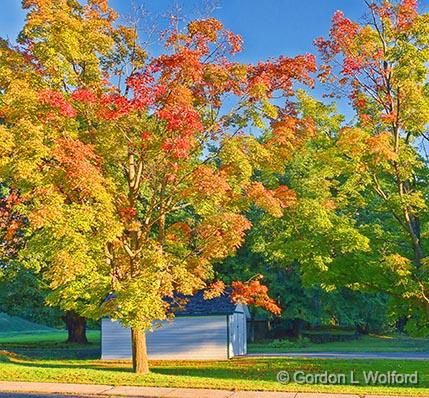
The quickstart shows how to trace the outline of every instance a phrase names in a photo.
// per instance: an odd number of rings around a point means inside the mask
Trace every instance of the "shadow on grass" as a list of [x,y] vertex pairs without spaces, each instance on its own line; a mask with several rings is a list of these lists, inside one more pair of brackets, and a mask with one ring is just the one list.
[[[242,359],[238,360],[212,361],[150,361],[151,376],[162,379],[169,376],[174,376],[188,378],[201,378],[217,380],[244,381],[252,380],[256,381],[275,382],[278,371],[284,369],[287,364],[288,370],[300,370],[313,371],[320,368],[310,363],[306,363],[291,361],[286,364],[284,360],[272,359]],[[11,358],[9,362],[23,367],[45,369],[64,369],[88,371],[102,371],[111,372],[123,375],[129,375],[126,381],[132,382],[136,379],[144,377],[133,373],[130,361],[99,361],[87,363],[53,363],[23,358]],[[111,382],[115,382],[113,375]],[[88,374],[89,377],[93,376]]]
[[132,373],[131,365],[125,364],[121,367],[115,366],[106,366],[101,363],[63,363],[65,364],[57,363],[53,363],[43,362],[43,360],[33,360],[29,358],[22,357],[16,358],[9,358],[5,359],[0,354],[0,363],[8,363],[24,367],[46,369],[71,369],[94,370],[101,370],[117,372],[128,372]]
[[96,343],[90,343],[85,345],[61,343],[43,344],[24,344],[4,343],[0,345],[0,351],[5,350],[16,355],[32,359],[36,359],[45,360],[49,359],[56,360],[68,360],[79,359],[83,360],[100,358],[101,352],[100,344]]
[[[392,370],[392,366],[398,367],[402,372],[407,373],[418,370],[420,382],[417,386],[403,386],[409,388],[429,388],[429,373],[426,364],[418,362],[408,361],[395,362],[383,360],[376,360],[372,361],[362,360],[347,361],[330,359],[326,360],[279,358],[242,358],[223,361],[150,361],[151,374],[147,376],[135,375],[132,371],[130,361],[106,361],[100,360],[94,361],[58,362],[46,360],[35,360],[0,351],[0,361],[7,365],[12,364],[23,368],[44,370],[44,380],[58,380],[65,374],[63,382],[74,382],[73,377],[79,372],[80,382],[99,383],[107,383],[127,385],[162,385],[171,383],[177,386],[202,386],[204,382],[208,385],[218,387],[226,386],[230,387],[239,386],[249,382],[276,383],[276,375],[281,370],[292,372],[299,370],[308,373],[320,373],[326,371],[330,373],[344,373],[354,370],[358,376],[363,372],[371,369],[383,372]],[[392,386],[401,390],[402,386]],[[67,378],[68,369],[71,376]],[[383,386],[388,390],[390,386]]]
[[47,359],[56,360],[85,360],[96,359],[100,357],[100,350],[97,348],[94,349],[78,350],[69,349],[71,350],[57,350],[53,349],[48,352],[46,350],[32,349],[11,349],[11,351],[17,354],[31,359],[38,360],[49,360]]
[[[310,362],[296,361],[281,362],[269,360],[263,361],[222,361],[209,363],[203,362],[164,362],[152,361],[150,365],[151,373],[147,375],[136,375],[132,371],[130,362],[122,362],[99,361],[92,363],[49,363],[11,360],[11,362],[29,369],[44,369],[44,381],[76,382],[94,384],[106,384],[136,386],[159,386],[198,388],[268,390],[285,389],[276,381],[276,376],[279,371],[286,369],[290,372],[307,369],[306,373],[318,373],[325,370],[338,373],[343,369],[336,369],[336,365],[326,368],[318,363],[314,364]],[[387,385],[374,386],[375,388],[382,387],[384,395],[389,395],[397,393],[412,395],[411,390],[417,391],[422,388],[429,388],[429,381],[426,380],[418,385],[391,386]],[[321,384],[316,384],[308,387],[314,392],[319,392],[319,388],[329,393],[329,386]],[[341,389],[357,387],[349,382],[339,388],[338,392],[345,392]],[[69,374],[69,378],[62,376]],[[370,391],[365,389],[365,394]]]

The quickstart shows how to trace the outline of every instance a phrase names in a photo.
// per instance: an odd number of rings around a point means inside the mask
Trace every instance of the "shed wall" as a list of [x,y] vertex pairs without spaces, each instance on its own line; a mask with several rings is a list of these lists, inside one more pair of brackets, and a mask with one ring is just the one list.
[[[149,359],[197,359],[201,360],[218,359],[227,359],[228,355],[227,348],[227,320],[225,315],[218,316],[186,317],[176,317],[172,322],[165,321],[161,322],[162,327],[147,333],[147,341]],[[129,329],[124,327],[119,323],[106,318],[102,320],[102,359],[131,359],[131,334]]]
[[247,353],[247,333],[246,314],[243,312],[233,312],[235,313],[229,316],[229,332],[230,336],[229,340],[230,342],[229,346],[230,352],[230,357],[239,355],[243,355]]

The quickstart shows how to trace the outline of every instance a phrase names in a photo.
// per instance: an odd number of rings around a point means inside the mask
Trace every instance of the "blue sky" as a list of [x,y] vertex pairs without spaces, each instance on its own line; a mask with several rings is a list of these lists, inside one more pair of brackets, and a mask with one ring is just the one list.
[[[336,10],[340,9],[348,16],[354,19],[358,19],[365,13],[365,5],[363,0],[218,0],[218,5],[213,15],[224,23],[227,28],[241,35],[244,40],[244,51],[239,55],[237,60],[244,62],[252,62],[282,55],[291,56],[302,53],[315,52],[313,41],[316,37],[325,36],[329,29],[332,16]],[[132,4],[136,1],[144,6],[160,25],[166,22],[165,16],[179,0],[110,0],[110,5],[122,15],[126,15],[132,13]],[[1,0],[2,8],[0,15],[0,35],[13,40],[21,28],[24,22],[25,14],[21,9],[19,0]],[[190,18],[196,15],[195,10],[200,7],[204,0],[181,0],[184,16]],[[429,0],[420,0],[421,10],[429,11]],[[344,103],[339,103],[339,110],[347,114],[349,110]],[[320,97],[320,91],[316,90],[313,95]]]
[[[364,12],[364,0],[219,0],[214,16],[219,19],[231,30],[242,35],[245,41],[245,50],[240,57],[242,61],[250,62],[260,59],[281,55],[294,55],[300,53],[315,51],[312,44],[314,38],[325,35],[329,28],[331,17],[336,10],[340,9],[353,18],[359,18]],[[24,14],[21,9],[19,0],[1,0],[2,8],[0,15],[0,36],[14,39],[22,26],[24,19]],[[155,15],[165,14],[177,0],[142,0],[143,5]],[[132,0],[111,0],[110,5],[122,14],[130,13]],[[190,15],[190,10],[194,10],[199,0],[182,0],[181,4],[185,4],[184,13]],[[429,10],[429,0],[421,0],[422,9]]]

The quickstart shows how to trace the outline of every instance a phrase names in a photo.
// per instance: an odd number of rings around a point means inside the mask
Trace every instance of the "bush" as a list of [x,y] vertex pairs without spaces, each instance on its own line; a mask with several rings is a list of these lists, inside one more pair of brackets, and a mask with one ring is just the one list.
[[296,340],[293,341],[288,339],[277,339],[272,341],[267,344],[267,347],[272,348],[281,348],[286,349],[303,348],[309,346],[311,343],[310,339],[309,339],[305,337],[301,337]]
[[302,335],[309,339],[311,342],[319,344],[334,342],[342,342],[355,340],[361,337],[360,333],[357,331],[340,330],[336,330],[328,331],[320,330],[322,331],[303,331]]

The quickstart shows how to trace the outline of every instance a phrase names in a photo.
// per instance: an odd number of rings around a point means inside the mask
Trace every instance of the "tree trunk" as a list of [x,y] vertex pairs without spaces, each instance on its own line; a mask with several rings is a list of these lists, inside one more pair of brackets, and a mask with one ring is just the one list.
[[356,327],[356,332],[360,335],[368,335],[370,331],[368,323],[363,323],[365,324],[357,324]]
[[133,371],[138,374],[145,374],[149,373],[149,368],[147,351],[146,340],[146,336],[144,331],[132,328],[131,330],[132,344],[132,351]]
[[404,333],[406,324],[407,324],[408,319],[409,318],[405,316],[401,316],[396,322],[396,328],[399,333]]
[[301,338],[301,334],[303,326],[304,321],[301,319],[296,319],[293,319],[291,329],[292,336],[298,338],[298,339]]
[[420,221],[418,217],[412,216],[407,216],[406,219],[409,225],[413,248],[414,256],[414,261],[417,268],[421,268],[421,261],[424,257],[423,250],[421,244],[421,238]]
[[67,343],[87,344],[88,342],[86,335],[86,318],[82,317],[73,311],[67,311],[62,318],[66,325],[68,332],[68,336]]

